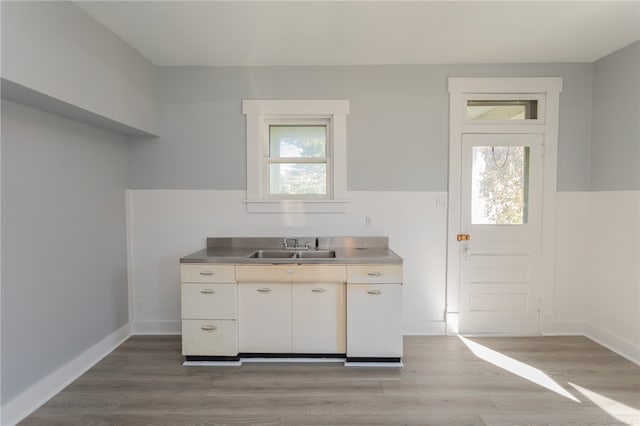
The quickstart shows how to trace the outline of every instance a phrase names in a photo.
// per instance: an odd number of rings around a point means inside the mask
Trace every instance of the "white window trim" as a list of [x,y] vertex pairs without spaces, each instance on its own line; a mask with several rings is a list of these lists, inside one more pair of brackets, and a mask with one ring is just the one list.
[[[247,178],[247,198],[245,202],[248,213],[345,213],[349,202],[346,189],[346,116],[349,112],[349,100],[243,100],[242,111],[246,116]],[[327,199],[293,197],[289,198],[277,197],[269,197],[267,186],[267,174],[265,158],[269,156],[268,147],[268,125],[277,121],[283,123],[290,119],[293,124],[306,119],[310,122],[320,119],[329,120],[327,129],[331,143],[331,164],[328,168],[328,178]]]

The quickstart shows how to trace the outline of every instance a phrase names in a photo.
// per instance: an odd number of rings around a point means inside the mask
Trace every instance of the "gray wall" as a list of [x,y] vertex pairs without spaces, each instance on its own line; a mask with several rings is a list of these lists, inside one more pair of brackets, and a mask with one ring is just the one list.
[[448,175],[448,77],[509,77],[513,76],[564,77],[564,90],[561,95],[560,116],[558,190],[588,190],[588,182],[592,64],[515,64],[510,65],[441,65],[289,67],[163,67],[157,69],[157,94],[160,123],[160,137],[156,139],[137,138],[130,144],[128,154],[128,187],[136,189],[246,189],[245,120],[241,112],[241,100],[246,99],[350,99],[352,111],[348,117],[348,190],[446,191]]
[[128,322],[126,267],[125,194],[126,139],[122,136],[21,105],[2,100],[2,142],[1,187],[2,201],[2,330],[2,404],[8,401]]
[[157,115],[154,94],[154,65],[144,58],[133,48],[74,4],[67,1],[1,1],[1,68],[2,78],[108,119],[153,134],[157,129]]
[[640,41],[639,41],[607,56],[594,63],[591,155],[590,174],[590,190],[596,191],[619,190],[640,190]]

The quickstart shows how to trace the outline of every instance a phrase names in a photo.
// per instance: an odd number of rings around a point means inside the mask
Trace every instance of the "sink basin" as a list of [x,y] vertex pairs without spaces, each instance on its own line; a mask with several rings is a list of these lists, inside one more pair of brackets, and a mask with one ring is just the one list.
[[270,259],[280,259],[295,258],[297,253],[298,252],[286,251],[272,251],[260,250],[255,252],[248,256],[249,258]]
[[331,250],[320,250],[298,251],[274,250],[258,250],[248,256],[248,258],[263,259],[296,259],[294,258],[318,259],[335,258],[336,256],[335,251]]
[[309,259],[318,258],[336,258],[336,253],[332,250],[311,250],[309,251],[303,251],[297,252],[297,258],[311,258]]

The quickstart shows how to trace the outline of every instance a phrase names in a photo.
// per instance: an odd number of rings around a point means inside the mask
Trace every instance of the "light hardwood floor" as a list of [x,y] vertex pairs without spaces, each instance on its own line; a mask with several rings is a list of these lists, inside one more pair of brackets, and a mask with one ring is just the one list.
[[[640,425],[640,367],[584,337],[523,337],[469,338],[476,352],[490,361],[477,357],[459,337],[404,337],[404,368],[346,368],[339,364],[245,364],[240,367],[182,367],[179,336],[136,336],[131,338],[21,423],[25,425],[216,425],[220,424],[355,425],[398,425],[402,424],[463,425]],[[535,380],[525,379],[508,368]],[[543,382],[555,392],[534,381]]]

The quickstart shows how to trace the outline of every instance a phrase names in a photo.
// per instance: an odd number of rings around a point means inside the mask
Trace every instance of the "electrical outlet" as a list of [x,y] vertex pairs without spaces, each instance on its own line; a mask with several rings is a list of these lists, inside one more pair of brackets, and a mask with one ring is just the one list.
[[370,216],[365,216],[365,228],[373,228],[373,226],[374,222],[372,217]]

